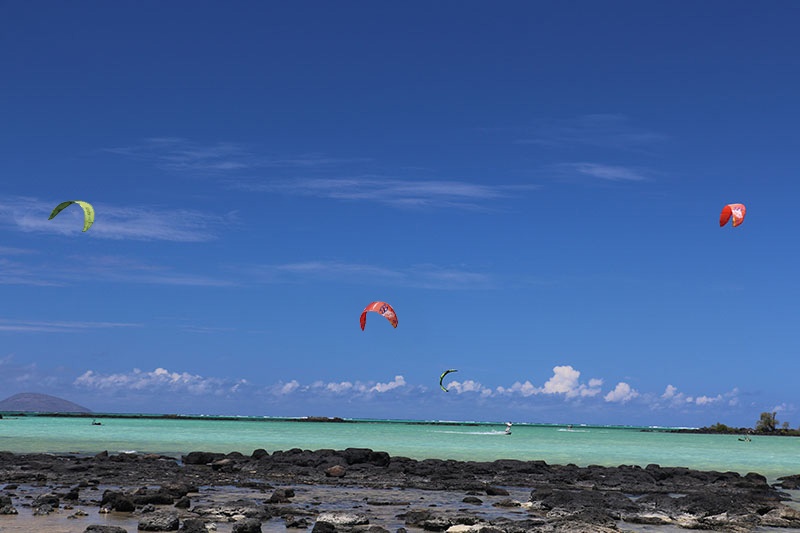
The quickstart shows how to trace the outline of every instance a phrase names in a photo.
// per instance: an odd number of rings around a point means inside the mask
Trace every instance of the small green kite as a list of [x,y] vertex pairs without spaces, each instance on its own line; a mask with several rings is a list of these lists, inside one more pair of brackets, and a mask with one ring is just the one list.
[[84,226],[82,231],[84,232],[88,230],[94,222],[95,214],[93,206],[87,202],[83,201],[67,201],[61,203],[54,208],[48,220],[52,219],[68,206],[72,204],[77,204],[82,207],[84,214]]
[[441,389],[445,392],[448,392],[448,388],[447,390],[443,385],[443,380],[446,375],[450,373],[456,372],[459,370],[455,369],[448,369],[441,374],[440,379],[440,385]]

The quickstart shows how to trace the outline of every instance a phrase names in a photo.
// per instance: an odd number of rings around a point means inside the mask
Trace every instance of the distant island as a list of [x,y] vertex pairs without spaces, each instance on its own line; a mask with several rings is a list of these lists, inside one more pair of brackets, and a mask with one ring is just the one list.
[[680,429],[672,430],[673,432],[686,433],[719,434],[756,435],[783,436],[800,436],[800,429],[791,429],[788,422],[780,423],[777,419],[777,412],[762,412],[754,428],[740,427],[732,427],[718,422],[710,426],[693,429]]
[[93,413],[90,409],[64,399],[45,394],[37,393],[19,393],[0,401],[0,412],[31,412],[54,413]]

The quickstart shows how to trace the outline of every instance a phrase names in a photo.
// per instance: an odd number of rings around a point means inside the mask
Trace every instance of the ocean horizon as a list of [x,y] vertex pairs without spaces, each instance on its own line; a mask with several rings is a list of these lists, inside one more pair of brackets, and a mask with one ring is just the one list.
[[[68,418],[120,418],[208,420],[274,421],[369,423],[428,424],[453,425],[504,425],[509,420],[468,420],[446,419],[383,418],[326,416],[307,415],[303,416],[259,415],[188,413],[115,412],[90,412],[86,413],[70,412],[24,411],[0,411],[0,415],[12,417],[18,416]],[[592,428],[623,428],[663,430],[689,430],[700,429],[700,426],[668,425],[617,424],[567,423],[550,423],[513,421],[513,426],[566,427],[570,426]]]

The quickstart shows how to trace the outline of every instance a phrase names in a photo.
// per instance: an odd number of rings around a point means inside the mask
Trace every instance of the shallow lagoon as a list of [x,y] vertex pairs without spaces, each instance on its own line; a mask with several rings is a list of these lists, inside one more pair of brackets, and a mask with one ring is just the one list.
[[194,450],[250,453],[256,449],[276,450],[363,447],[418,459],[430,458],[485,461],[500,459],[543,460],[551,464],[563,464],[616,466],[620,464],[682,466],[696,469],[760,473],[771,479],[800,472],[800,438],[753,436],[751,442],[739,441],[736,435],[717,435],[677,433],[651,428],[583,426],[572,428],[561,426],[515,424],[511,435],[504,435],[504,424],[388,421],[311,422],[282,419],[248,418],[214,418],[124,417],[96,418],[103,425],[92,425],[91,417],[7,416],[0,421],[0,449],[20,453],[43,452],[92,454],[105,450],[110,452],[131,451],[178,456]]

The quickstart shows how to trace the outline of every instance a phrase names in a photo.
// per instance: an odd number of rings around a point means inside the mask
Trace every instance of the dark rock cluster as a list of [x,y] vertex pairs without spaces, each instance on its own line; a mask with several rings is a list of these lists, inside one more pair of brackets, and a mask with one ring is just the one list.
[[[542,461],[503,460],[479,462],[391,457],[387,453],[363,448],[340,450],[257,450],[248,456],[237,452],[226,454],[194,451],[179,458],[148,454],[98,454],[94,456],[0,453],[0,515],[17,513],[17,505],[31,506],[34,515],[52,513],[62,507],[95,506],[99,512],[127,513],[136,518],[138,531],[205,532],[211,523],[232,522],[233,533],[260,532],[265,521],[280,520],[286,528],[322,532],[378,532],[406,529],[459,532],[508,533],[527,531],[575,533],[625,531],[626,524],[675,526],[690,529],[743,532],[765,527],[800,528],[800,513],[786,504],[791,496],[781,491],[798,489],[800,475],[786,476],[771,486],[763,476],[652,465],[608,467],[600,466],[550,465]],[[119,533],[125,529],[96,524],[85,527],[85,532]],[[18,493],[22,487],[36,487],[37,495],[23,502]],[[225,487],[238,491],[241,497],[214,498]],[[435,503],[422,506],[416,492],[433,495]]]

